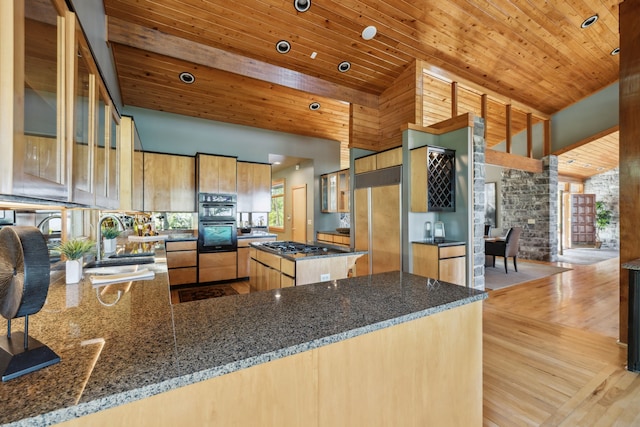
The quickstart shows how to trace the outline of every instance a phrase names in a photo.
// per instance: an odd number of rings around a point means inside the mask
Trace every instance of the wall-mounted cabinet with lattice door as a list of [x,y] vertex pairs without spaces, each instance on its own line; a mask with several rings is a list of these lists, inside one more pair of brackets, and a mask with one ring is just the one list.
[[425,146],[411,150],[410,156],[411,190],[411,198],[410,211],[415,212],[455,212],[455,150],[446,149],[438,147]]

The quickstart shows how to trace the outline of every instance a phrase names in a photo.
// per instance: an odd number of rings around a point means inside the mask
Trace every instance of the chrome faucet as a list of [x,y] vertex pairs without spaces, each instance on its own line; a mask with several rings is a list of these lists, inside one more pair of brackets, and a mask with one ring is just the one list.
[[113,214],[106,214],[99,218],[97,227],[96,256],[96,260],[98,261],[102,259],[102,225],[103,221],[109,218],[114,220],[119,226],[120,231],[125,231],[126,227],[122,221],[117,215]]

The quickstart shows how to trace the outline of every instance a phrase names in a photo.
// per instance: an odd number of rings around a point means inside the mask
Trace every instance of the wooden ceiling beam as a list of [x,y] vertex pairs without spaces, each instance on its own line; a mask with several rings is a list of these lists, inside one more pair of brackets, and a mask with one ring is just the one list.
[[378,108],[378,96],[349,88],[298,72],[245,57],[219,49],[190,41],[109,16],[108,27],[108,41],[140,49],[241,75],[247,77],[334,99],[374,108]]

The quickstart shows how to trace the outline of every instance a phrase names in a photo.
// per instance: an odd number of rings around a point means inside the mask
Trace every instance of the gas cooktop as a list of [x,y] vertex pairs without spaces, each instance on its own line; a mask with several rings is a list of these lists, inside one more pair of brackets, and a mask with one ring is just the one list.
[[326,252],[329,250],[327,248],[291,241],[274,241],[262,243],[262,246],[267,248],[275,252],[282,254],[288,254],[307,253],[309,254]]

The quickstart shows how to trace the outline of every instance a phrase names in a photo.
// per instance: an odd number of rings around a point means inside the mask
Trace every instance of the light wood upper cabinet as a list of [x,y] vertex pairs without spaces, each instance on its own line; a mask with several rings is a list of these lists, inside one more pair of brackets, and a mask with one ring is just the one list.
[[321,211],[325,213],[346,212],[350,212],[350,185],[349,168],[344,170],[322,175],[320,176],[321,206]]
[[356,159],[354,163],[354,172],[357,174],[375,170],[382,169],[395,166],[402,165],[402,147],[398,147]]
[[141,142],[133,118],[129,116],[122,116],[119,129],[120,135],[119,141],[120,145],[119,157],[120,161],[119,183],[120,189],[120,209],[141,211],[144,209],[143,200],[143,188],[144,184],[143,180],[144,162]]
[[198,180],[197,191],[208,193],[237,193],[237,174],[236,176],[237,161],[235,157],[218,156],[198,153],[196,158],[197,166]]
[[243,162],[237,162],[237,212],[271,212],[271,165],[266,164]]
[[163,211],[194,212],[196,196],[195,189],[195,161],[194,157],[144,152],[144,211]]

